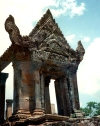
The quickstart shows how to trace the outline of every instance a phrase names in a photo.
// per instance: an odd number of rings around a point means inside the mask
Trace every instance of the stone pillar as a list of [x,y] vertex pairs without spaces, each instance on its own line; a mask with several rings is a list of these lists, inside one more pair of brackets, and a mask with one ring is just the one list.
[[40,77],[39,70],[34,66],[37,64],[34,64],[30,61],[15,61],[13,62],[14,72],[14,91],[13,108],[13,116],[15,116],[19,115],[20,119],[23,117],[21,115],[25,116],[25,118],[31,116],[33,114],[34,116],[37,115],[43,114],[43,111],[41,105],[41,100],[40,83]]
[[61,79],[63,80],[61,81],[62,85],[62,91],[63,95],[64,109],[64,116],[70,116],[71,111],[70,106],[71,106],[70,102],[69,91],[69,87],[67,82],[67,78],[65,77]]
[[14,72],[14,92],[13,107],[13,115],[20,115],[22,114],[28,117],[29,116],[32,114],[35,108],[35,80],[34,69],[36,68],[33,68],[34,66],[31,61],[22,61],[24,62],[19,61],[15,61],[13,62]]
[[62,86],[61,79],[56,79],[55,82],[55,90],[57,103],[58,113],[58,115],[64,115],[64,101],[63,98],[64,100],[63,95],[63,91]]
[[72,103],[72,112],[75,107],[78,111],[80,109],[79,98],[78,91],[77,80],[76,73],[77,75],[76,71],[77,73],[77,68],[73,66],[71,66],[68,71],[68,77],[69,75],[68,79],[71,91],[70,89],[70,91]]
[[71,113],[73,113],[73,109],[75,108],[75,104],[74,93],[74,89],[73,80],[71,75],[70,74],[68,80],[70,87],[70,92],[69,90],[70,97],[71,109]]
[[0,73],[0,117],[4,119],[4,115],[5,107],[5,86],[6,80],[8,77],[8,73]]
[[40,76],[40,80],[41,92],[41,104],[43,110],[45,108],[44,97],[44,77],[42,73]]
[[12,106],[13,100],[7,99],[6,102],[6,119],[8,119],[11,115],[12,117]]
[[45,93],[45,113],[47,114],[51,114],[51,108],[50,97],[49,88],[50,78],[48,76],[45,80],[45,91],[44,89]]
[[77,70],[76,72],[72,74],[71,78],[73,78],[71,80],[73,84],[73,93],[74,97],[73,95],[74,103],[74,109],[75,107],[78,111],[80,109],[79,96],[78,91],[77,78],[77,72],[76,74]]
[[35,115],[39,115],[43,114],[43,110],[41,104],[41,98],[40,85],[40,76],[39,71],[35,71],[34,74],[35,88],[35,109],[33,114]]

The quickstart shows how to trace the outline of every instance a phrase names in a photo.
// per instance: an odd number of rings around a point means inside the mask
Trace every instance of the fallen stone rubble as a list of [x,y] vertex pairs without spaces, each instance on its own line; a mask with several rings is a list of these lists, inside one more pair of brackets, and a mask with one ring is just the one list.
[[[37,125],[27,125],[30,126],[100,126],[100,116],[94,116],[96,117],[88,118],[70,118],[66,121],[52,122],[47,122],[43,124]],[[9,126],[12,124],[10,123],[5,123],[7,124],[0,125],[1,126]]]
[[[65,121],[57,122],[53,122],[49,123],[47,122],[44,124],[38,125],[41,126],[100,126],[100,116],[95,116],[97,117],[89,118],[70,118],[67,122]],[[34,126],[35,126],[35,125],[34,124]]]

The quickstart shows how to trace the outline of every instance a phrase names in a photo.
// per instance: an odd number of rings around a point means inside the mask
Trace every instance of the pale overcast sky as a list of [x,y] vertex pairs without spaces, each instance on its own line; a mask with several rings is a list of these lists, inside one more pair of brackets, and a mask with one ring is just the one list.
[[[100,93],[100,55],[99,57],[100,51],[100,0],[1,0],[0,3],[0,29],[1,33],[0,38],[0,55],[4,54],[3,53],[11,44],[8,33],[6,32],[4,27],[4,23],[6,19],[9,15],[10,14],[14,16],[16,24],[19,28],[21,33],[21,35],[28,35],[34,27],[40,18],[41,18],[48,8],[50,9],[53,15],[53,16],[58,24],[68,42],[72,48],[76,49],[78,40],[81,40],[84,47],[86,51],[83,61],[80,64],[77,73],[78,84],[80,100],[81,106],[84,107],[85,106],[87,102],[92,101],[100,102],[100,97],[99,99]],[[11,65],[11,64],[2,72],[8,72],[9,74],[9,78],[7,79],[6,88],[6,98],[13,98],[13,69]],[[54,103],[53,99],[54,95],[52,93],[52,102]]]

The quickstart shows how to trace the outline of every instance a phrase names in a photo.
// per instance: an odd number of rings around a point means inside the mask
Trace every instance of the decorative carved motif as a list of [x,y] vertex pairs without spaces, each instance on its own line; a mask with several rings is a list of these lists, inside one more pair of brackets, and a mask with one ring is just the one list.
[[[39,47],[40,50],[48,51],[49,52],[53,52],[58,54],[67,56],[68,58],[69,54],[68,55],[69,51],[69,46],[64,45],[62,42],[63,41],[60,41],[58,37],[54,34],[52,34],[44,40],[42,44],[41,42],[41,45]],[[60,37],[60,36],[59,35],[59,37]]]
[[77,46],[76,51],[80,52],[85,53],[85,49],[84,49],[82,44],[81,41],[78,41],[78,48]]
[[67,64],[68,60],[67,57],[62,56],[64,55],[59,55],[55,53],[48,52],[39,50],[31,50],[32,52],[32,57],[31,57],[33,61],[37,61],[35,62],[41,61],[39,62],[44,61],[52,61],[53,63],[53,61],[57,63],[62,63]]
[[6,30],[9,34],[11,40],[13,44],[17,43],[16,44],[22,43],[22,37],[20,36],[20,32],[18,28],[15,23],[14,19],[12,15],[8,15],[10,16],[6,19],[5,24],[5,28]]
[[58,55],[54,53],[51,53],[49,56],[49,58],[52,62],[52,60],[57,62],[66,63],[67,65],[67,58],[61,55]]
[[48,43],[44,46],[46,47],[42,47],[41,50],[46,50],[44,51],[52,52],[56,53],[64,55],[63,54],[63,52],[59,44],[55,42],[52,42],[56,40],[54,40],[50,43]]
[[79,60],[81,62],[83,59],[84,53],[85,55],[85,50],[80,40],[78,43],[78,47],[76,48],[77,60]]
[[[43,16],[37,24],[35,28],[34,28],[30,34],[31,37],[36,34],[37,34],[38,31],[42,29],[43,29],[43,27],[49,31],[53,31],[52,30],[54,31],[56,26],[58,29],[58,25],[56,24],[54,19],[53,18],[51,13],[49,9],[48,9],[46,13],[46,14],[43,15]],[[61,33],[60,29],[59,28],[59,30],[60,32],[63,37],[62,31]],[[57,25],[54,25],[55,24]]]
[[61,28],[59,28],[57,23],[55,23],[55,20],[54,20],[50,11],[51,10],[48,10],[37,24],[36,26],[29,35],[29,36],[32,40],[33,42],[37,41],[38,43],[39,44],[40,44],[48,37],[52,34],[55,34],[58,38],[63,44],[68,46],[69,48],[69,45],[63,35],[60,29]]
[[20,32],[18,28],[15,23],[14,18],[12,15],[8,15],[10,16],[6,19],[5,24],[5,28],[8,33],[9,33],[10,39],[12,42],[12,44],[18,44],[16,45],[26,46],[30,45],[31,41],[32,42],[30,38],[28,37],[30,36],[23,36],[23,38],[20,34]]

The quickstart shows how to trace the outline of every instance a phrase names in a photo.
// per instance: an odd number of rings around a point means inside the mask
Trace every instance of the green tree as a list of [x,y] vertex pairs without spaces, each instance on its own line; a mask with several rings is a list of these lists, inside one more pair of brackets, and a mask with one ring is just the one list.
[[87,106],[89,109],[93,109],[96,108],[97,104],[96,102],[89,102],[88,101]]
[[85,108],[81,108],[82,112],[84,112],[86,117],[90,117],[100,115],[100,103],[94,102],[88,102],[86,107]]
[[85,107],[86,108],[81,108],[82,112],[84,112],[85,116],[89,116],[91,112],[91,110],[89,108]]
[[99,115],[100,115],[100,103],[97,103],[96,110],[96,114]]

